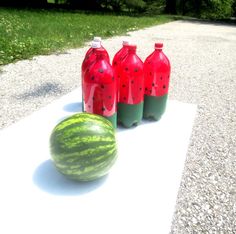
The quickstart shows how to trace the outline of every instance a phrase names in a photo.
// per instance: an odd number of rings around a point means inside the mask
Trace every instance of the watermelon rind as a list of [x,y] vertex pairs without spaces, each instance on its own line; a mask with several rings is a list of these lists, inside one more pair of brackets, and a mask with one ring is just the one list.
[[115,130],[110,121],[101,116],[84,112],[85,113],[78,113],[68,117],[56,125],[51,134],[50,139],[50,149],[51,157],[58,171],[67,177],[67,178],[79,181],[88,181],[95,180],[107,174],[117,159],[117,147],[116,143]]

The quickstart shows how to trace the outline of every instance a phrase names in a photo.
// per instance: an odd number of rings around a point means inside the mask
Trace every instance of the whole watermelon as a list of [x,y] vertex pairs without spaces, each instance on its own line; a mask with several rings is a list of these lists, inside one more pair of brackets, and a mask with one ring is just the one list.
[[115,131],[110,121],[101,116],[87,113],[77,113],[65,119],[55,126],[50,137],[50,150],[53,162],[58,170],[67,177],[79,181],[89,181],[97,179],[107,174],[117,158],[117,146],[115,136]]

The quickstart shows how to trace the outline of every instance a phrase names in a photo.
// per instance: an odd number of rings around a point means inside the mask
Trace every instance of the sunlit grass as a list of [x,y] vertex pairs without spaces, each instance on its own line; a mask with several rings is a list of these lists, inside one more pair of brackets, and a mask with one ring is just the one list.
[[22,59],[30,58],[35,55],[52,53],[56,51],[62,51],[69,48],[81,47],[86,41],[91,40],[94,36],[109,37],[124,34],[127,32],[154,25],[171,21],[173,18],[169,16],[144,17],[134,16],[120,16],[105,14],[88,14],[84,12],[76,12],[49,10],[22,10],[0,8],[0,65],[10,63]]

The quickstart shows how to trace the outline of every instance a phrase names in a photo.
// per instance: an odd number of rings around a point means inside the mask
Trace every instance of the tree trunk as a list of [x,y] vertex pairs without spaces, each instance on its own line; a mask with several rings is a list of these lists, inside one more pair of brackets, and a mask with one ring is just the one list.
[[201,12],[202,0],[195,0],[194,4],[195,2],[194,6],[195,5],[196,14],[199,15],[200,15]]
[[167,14],[176,14],[177,13],[176,6],[176,0],[166,0],[166,4],[165,11]]

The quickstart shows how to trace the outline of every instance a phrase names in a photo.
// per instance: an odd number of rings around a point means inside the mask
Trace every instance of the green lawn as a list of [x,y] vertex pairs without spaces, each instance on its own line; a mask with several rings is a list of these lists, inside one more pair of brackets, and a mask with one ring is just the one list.
[[100,36],[103,38],[124,34],[129,31],[135,30],[146,27],[171,21],[174,17],[162,15],[154,17],[147,17],[114,15],[95,13],[94,14],[82,12],[73,12],[58,10],[18,10],[14,9],[0,8],[0,65],[7,64],[22,59],[30,58],[35,55],[52,53],[56,51],[62,51],[69,48],[82,47],[85,41],[89,41],[95,36]]

